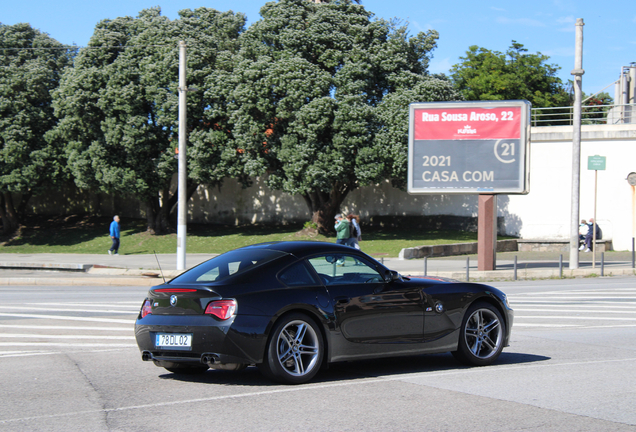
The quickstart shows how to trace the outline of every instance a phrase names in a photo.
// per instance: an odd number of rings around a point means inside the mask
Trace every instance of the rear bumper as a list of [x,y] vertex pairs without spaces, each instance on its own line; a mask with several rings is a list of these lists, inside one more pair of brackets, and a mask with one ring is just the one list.
[[[178,363],[200,363],[204,355],[213,355],[218,359],[218,363],[230,363],[257,364],[262,362],[266,343],[265,330],[269,321],[264,317],[238,315],[226,321],[220,321],[208,315],[196,316],[151,315],[137,320],[135,326],[135,337],[139,348],[145,360],[164,361]],[[175,349],[155,346],[155,334],[160,333],[181,333],[192,334],[192,340],[191,347]]]

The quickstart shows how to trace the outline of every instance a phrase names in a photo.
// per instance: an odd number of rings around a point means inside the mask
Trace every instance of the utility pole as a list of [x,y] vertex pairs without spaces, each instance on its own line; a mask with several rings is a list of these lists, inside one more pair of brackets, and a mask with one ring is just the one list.
[[179,93],[178,134],[178,206],[177,229],[177,270],[185,270],[186,250],[187,222],[186,206],[187,202],[187,176],[186,153],[187,127],[187,112],[186,97],[187,93],[186,74],[186,45],[184,41],[179,41],[179,85],[178,89]]
[[570,248],[569,269],[579,269],[579,230],[580,168],[581,146],[581,111],[582,89],[582,75],[585,73],[582,67],[583,39],[583,29],[584,23],[582,18],[578,18],[576,22],[575,47],[575,68],[570,72],[574,77],[573,131],[572,154],[572,180],[571,203],[571,219]]

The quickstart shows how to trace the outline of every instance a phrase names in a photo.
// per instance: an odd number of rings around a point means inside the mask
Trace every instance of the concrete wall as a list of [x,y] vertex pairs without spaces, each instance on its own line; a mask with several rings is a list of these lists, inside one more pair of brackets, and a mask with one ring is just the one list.
[[[530,163],[530,193],[526,195],[499,195],[498,200],[498,219],[503,222],[498,231],[526,239],[568,239],[570,230],[572,126],[532,127]],[[588,219],[594,215],[594,171],[587,171],[587,158],[591,155],[606,156],[606,171],[598,171],[598,191],[597,220],[603,231],[604,238],[612,238],[614,250],[631,250],[633,216],[632,201],[636,193],[625,179],[630,172],[636,172],[636,125],[596,125],[582,126],[580,218]],[[199,187],[188,206],[189,222],[231,224],[304,222],[310,220],[311,215],[302,197],[269,190],[262,179],[256,179],[253,186],[243,189],[234,179],[227,179],[221,187]],[[411,195],[391,187],[387,181],[378,185],[358,189],[348,195],[341,210],[362,215],[363,223],[374,219],[401,218],[409,224],[415,216],[449,215],[476,219],[478,210],[478,195]],[[133,200],[83,192],[60,192],[59,196],[32,199],[32,212],[42,214],[78,213],[109,214],[116,211],[129,217],[145,217],[143,205]]]
[[[636,172],[636,125],[584,125],[581,132],[580,205],[580,219],[590,219],[594,213],[594,196],[595,172],[587,169],[588,156],[598,155],[606,157],[606,171],[598,171],[597,210],[597,221],[603,231],[603,238],[612,238],[614,250],[631,250],[632,229],[634,217],[633,210],[634,188],[627,183],[626,178],[630,172]],[[572,151],[572,127],[568,126],[532,128],[530,192],[527,196],[510,196],[507,211],[518,216],[518,221],[506,220],[506,231],[512,235],[517,235],[525,239],[541,238],[552,239],[569,239],[571,207]]]
[[[503,220],[505,233],[527,239],[568,240],[570,234],[572,159],[572,126],[532,127],[530,158],[530,193],[526,195],[498,195],[498,217]],[[603,231],[604,238],[612,238],[614,250],[631,250],[633,213],[632,200],[636,193],[626,180],[628,173],[636,171],[636,125],[583,125],[582,129],[580,195],[580,218],[589,219],[594,215],[594,171],[587,171],[587,156],[598,155],[606,157],[606,171],[598,171],[597,220]],[[302,198],[268,190],[263,181],[257,180],[252,188],[243,189],[231,178],[219,190],[200,187],[190,206],[191,221],[231,223],[308,221],[311,216]],[[411,195],[392,187],[386,182],[378,185],[358,189],[349,194],[342,207],[342,211],[360,214],[365,221],[377,216],[411,217],[421,215],[448,215],[477,218],[478,200],[476,195]]]

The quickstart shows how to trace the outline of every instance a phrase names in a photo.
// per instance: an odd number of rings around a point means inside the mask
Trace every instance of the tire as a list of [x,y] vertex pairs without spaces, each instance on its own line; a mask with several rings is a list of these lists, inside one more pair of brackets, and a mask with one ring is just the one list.
[[499,311],[492,305],[485,303],[472,304],[467,311],[464,317],[461,325],[457,351],[452,352],[453,356],[461,362],[468,365],[483,366],[492,364],[499,356],[503,349],[505,333],[505,323]]
[[263,363],[258,365],[259,369],[268,378],[286,384],[299,384],[304,383],[312,379],[320,369],[324,354],[324,344],[320,330],[315,322],[304,314],[298,313],[292,313],[281,318],[274,326],[266,349]]

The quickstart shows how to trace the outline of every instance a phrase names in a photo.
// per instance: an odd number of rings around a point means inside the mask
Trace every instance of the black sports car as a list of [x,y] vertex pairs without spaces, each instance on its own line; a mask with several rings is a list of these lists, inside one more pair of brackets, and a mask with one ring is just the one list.
[[278,242],[248,246],[228,252],[194,267],[168,282],[150,289],[135,325],[136,339],[144,360],[176,373],[202,372],[209,369],[239,370],[255,364],[265,376],[280,382],[296,384],[310,380],[324,364],[340,361],[431,353],[450,352],[463,363],[474,365],[493,364],[508,343],[514,315],[504,293],[490,286],[435,278],[408,278],[388,269],[367,255],[351,247],[322,242]]

